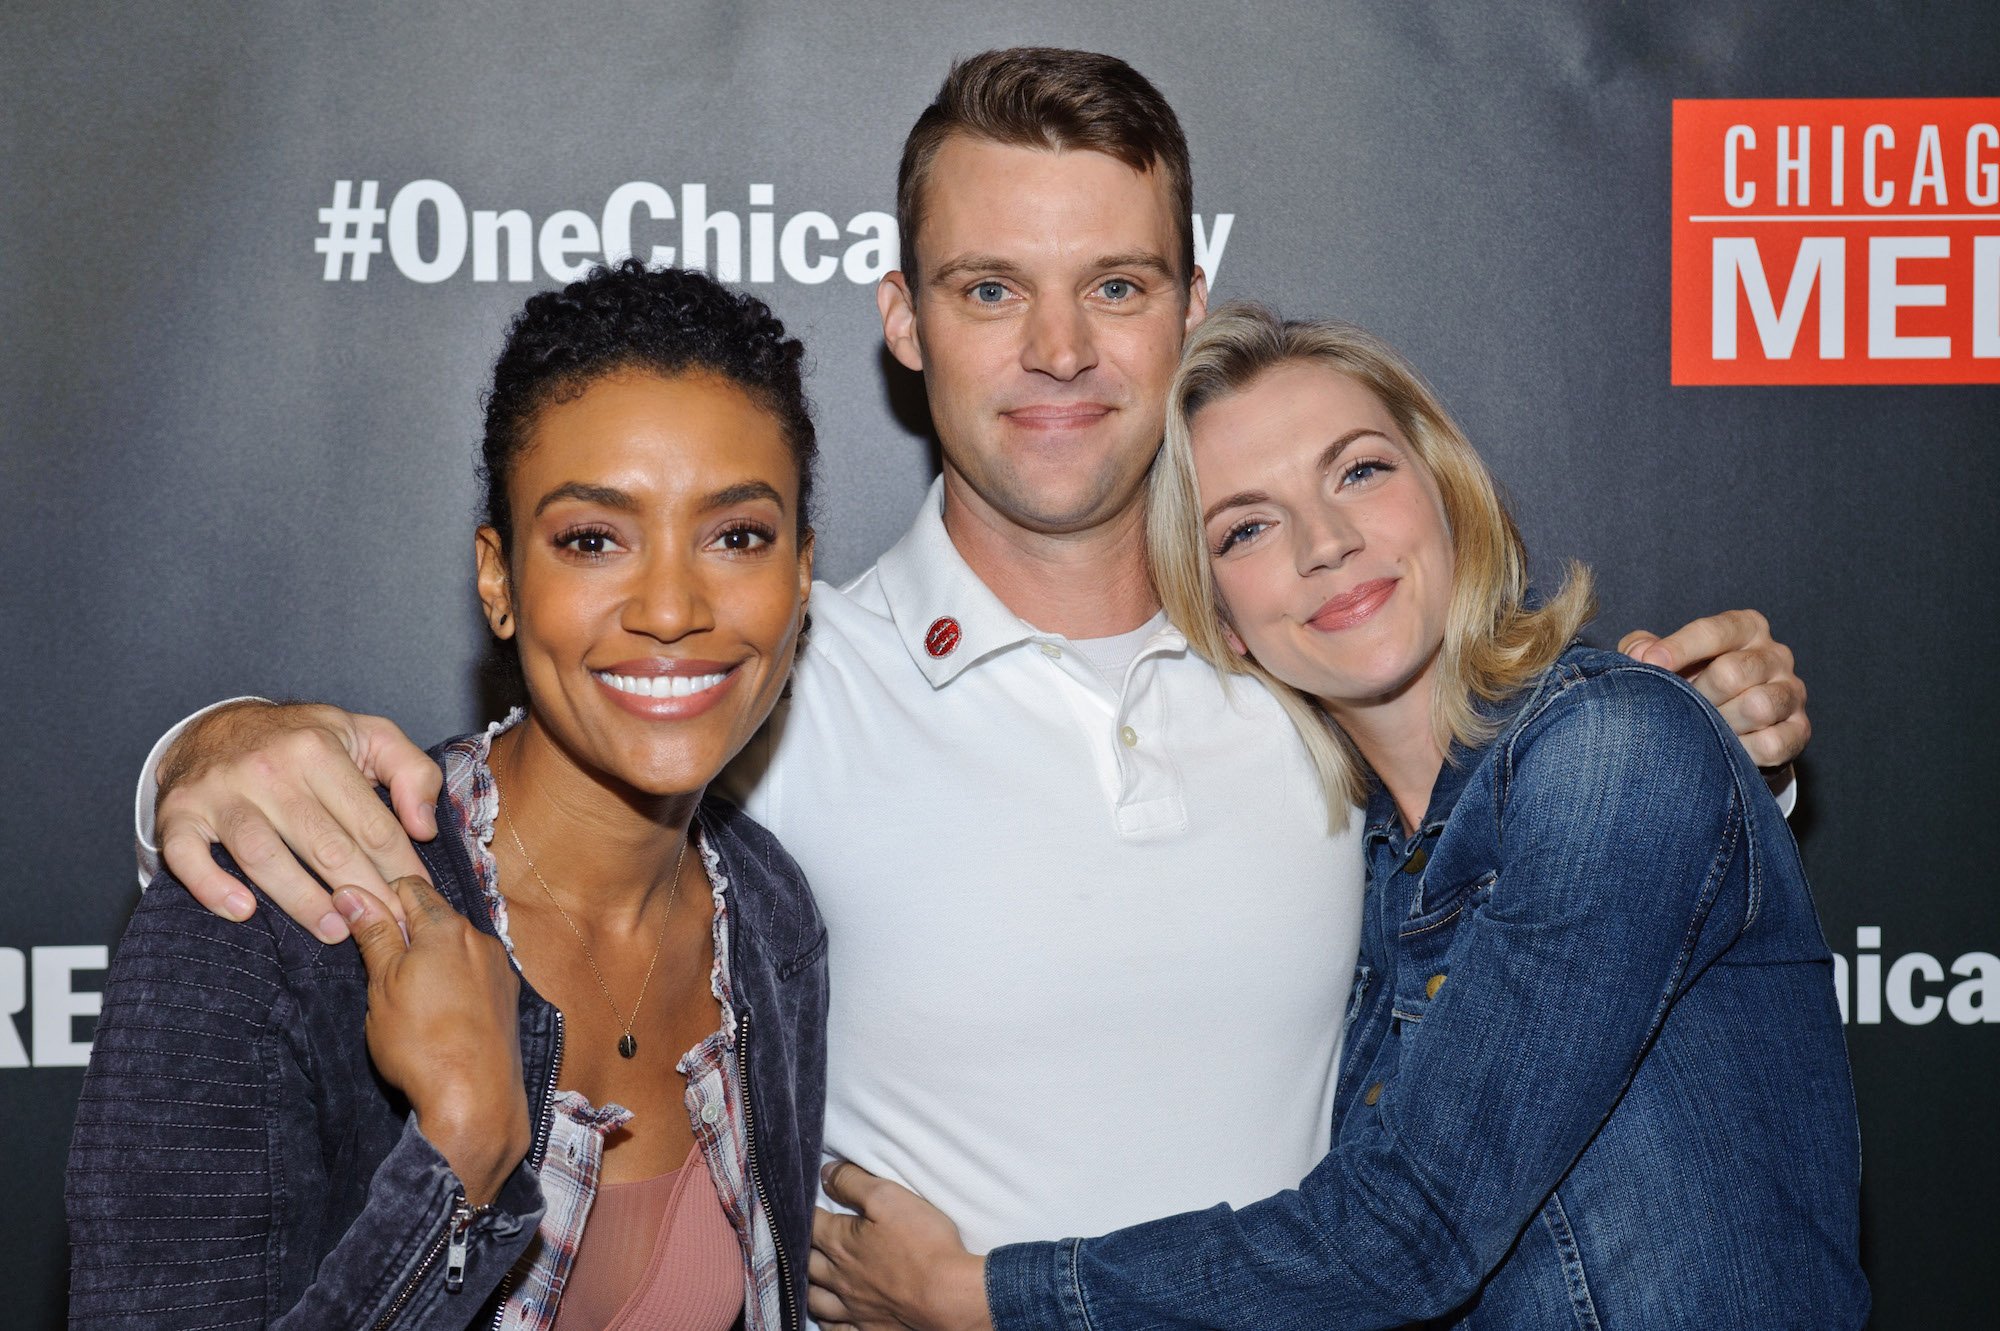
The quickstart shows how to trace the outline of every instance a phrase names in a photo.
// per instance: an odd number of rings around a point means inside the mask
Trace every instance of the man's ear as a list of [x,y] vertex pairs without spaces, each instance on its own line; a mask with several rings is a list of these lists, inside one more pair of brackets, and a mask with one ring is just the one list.
[[1206,316],[1208,292],[1207,279],[1203,270],[1196,265],[1189,285],[1187,310],[1184,320],[1184,336],[1191,333]]
[[482,525],[475,534],[475,557],[477,572],[477,589],[490,630],[500,639],[510,639],[517,628],[517,619],[512,605],[511,586],[506,558],[497,529]]
[[916,373],[923,370],[922,352],[916,324],[915,297],[902,271],[891,271],[879,282],[876,294],[885,343],[898,362]]

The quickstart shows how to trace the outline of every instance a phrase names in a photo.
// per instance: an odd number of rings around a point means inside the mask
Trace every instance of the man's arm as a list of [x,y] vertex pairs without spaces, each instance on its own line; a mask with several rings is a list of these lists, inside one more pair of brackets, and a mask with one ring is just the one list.
[[1633,630],[1620,641],[1619,650],[1632,658],[1682,675],[1722,714],[1768,779],[1784,770],[1803,750],[1811,735],[1804,682],[1797,676],[1792,650],[1773,639],[1767,619],[1756,610],[1729,611],[1694,621],[1664,639],[1646,630]]
[[[485,952],[484,986],[466,983],[467,967],[441,970],[427,990],[406,977],[407,999],[376,977],[407,948],[381,910],[357,912],[358,935],[372,933],[370,1036],[384,1007],[410,1031],[401,1041],[424,1076],[401,1076],[413,1102],[436,1104],[428,1119],[419,1108],[374,1171],[363,1208],[342,1234],[317,1230],[326,1176],[326,1092],[298,1024],[299,1006],[269,929],[238,927],[204,915],[170,882],[142,903],[113,960],[77,1112],[65,1188],[72,1253],[71,1326],[160,1329],[252,1324],[282,1330],[375,1325],[394,1306],[398,1329],[465,1328],[532,1240],[543,1209],[537,1178],[525,1162],[529,1134],[514,1025],[515,981],[497,942],[462,923],[434,931],[443,947]],[[450,1087],[472,1042],[482,1038],[488,1054],[476,1095]],[[459,1102],[479,1103],[487,1112],[454,1133],[453,1112]],[[510,1100],[488,1088],[511,1075]],[[493,1047],[515,1060],[494,1071]]]
[[[184,721],[156,764],[142,772],[138,800],[140,857],[154,844],[166,866],[208,910],[229,919],[247,919],[255,905],[243,885],[215,864],[210,847],[221,843],[246,875],[295,920],[325,942],[340,942],[349,932],[323,884],[359,887],[372,893],[401,918],[402,905],[388,884],[400,876],[428,877],[408,838],[428,840],[436,835],[434,808],[442,778],[438,767],[391,722],[325,705],[239,700],[213,708]],[[375,792],[378,785],[389,789],[396,813],[390,814]],[[145,825],[144,812],[156,808],[151,830]],[[157,785],[157,799],[148,800],[148,787]]]

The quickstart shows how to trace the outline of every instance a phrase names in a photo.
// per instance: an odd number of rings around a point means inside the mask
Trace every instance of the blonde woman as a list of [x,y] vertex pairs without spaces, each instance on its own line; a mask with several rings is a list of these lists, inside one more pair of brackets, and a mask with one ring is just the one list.
[[[1579,567],[1544,601],[1528,589],[1523,543],[1482,463],[1418,374],[1379,339],[1343,323],[1285,323],[1255,306],[1218,311],[1195,332],[1171,392],[1167,438],[1152,479],[1148,554],[1168,612],[1198,650],[1225,671],[1259,677],[1284,700],[1324,779],[1330,818],[1363,817],[1368,878],[1361,967],[1350,1012],[1332,1151],[1296,1189],[1243,1208],[1220,1206],[1084,1240],[1006,1246],[983,1258],[963,1252],[949,1221],[906,1192],[844,1164],[828,1172],[829,1191],[861,1214],[818,1221],[812,1306],[822,1325],[1053,1328],[1502,1326],[1507,1328],[1861,1326],[1870,1300],[1858,1262],[1858,1132],[1829,959],[1793,841],[1763,781],[1714,709],[1676,676],[1573,642],[1591,610],[1590,576]],[[1227,1075],[1227,1050],[1189,1050],[1202,1075]]]

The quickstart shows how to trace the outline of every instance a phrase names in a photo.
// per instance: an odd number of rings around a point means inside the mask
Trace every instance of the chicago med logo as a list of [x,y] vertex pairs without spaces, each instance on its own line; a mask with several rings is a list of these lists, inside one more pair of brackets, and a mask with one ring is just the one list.
[[2000,383],[2000,98],[1675,101],[1673,108],[1672,381],[1675,385]]

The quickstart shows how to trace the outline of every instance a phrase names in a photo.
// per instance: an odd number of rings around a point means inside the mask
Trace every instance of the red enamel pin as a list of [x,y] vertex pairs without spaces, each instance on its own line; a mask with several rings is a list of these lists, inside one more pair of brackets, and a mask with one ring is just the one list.
[[936,619],[929,627],[924,641],[926,650],[933,658],[942,658],[954,651],[961,641],[962,634],[960,625],[954,618],[946,616]]

